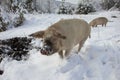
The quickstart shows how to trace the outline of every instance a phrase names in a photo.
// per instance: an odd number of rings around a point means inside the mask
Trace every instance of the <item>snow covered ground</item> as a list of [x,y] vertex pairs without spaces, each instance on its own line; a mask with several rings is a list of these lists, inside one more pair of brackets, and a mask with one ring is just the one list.
[[[61,60],[58,55],[59,54],[55,54],[51,56],[47,56],[41,55],[39,51],[33,50],[30,51],[30,58],[26,61],[16,61],[14,60],[9,62],[5,60],[1,63],[0,67],[4,70],[4,74],[0,76],[0,80],[120,80],[120,12],[116,11],[112,12],[100,12],[94,13],[87,15],[65,15],[45,14],[33,14],[35,15],[29,14],[25,15],[26,19],[24,25],[18,28],[16,28],[0,33],[0,39],[6,39],[18,36],[28,36],[28,35],[37,31],[46,29],[49,26],[60,20],[60,19],[77,18],[83,19],[89,22],[93,19],[100,16],[104,16],[108,18],[109,20],[107,27],[103,27],[99,26],[96,28],[92,28],[91,37],[91,38],[87,40],[79,54],[74,54],[77,48],[76,46],[71,52],[71,57],[68,59]],[[110,16],[116,16],[119,18],[113,18]]]

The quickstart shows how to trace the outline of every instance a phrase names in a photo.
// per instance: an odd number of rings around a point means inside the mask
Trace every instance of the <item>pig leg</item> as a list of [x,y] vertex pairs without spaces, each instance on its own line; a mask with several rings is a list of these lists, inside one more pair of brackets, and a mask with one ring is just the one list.
[[106,24],[105,22],[105,26],[106,28]]
[[86,38],[81,41],[80,42],[78,48],[78,52],[77,53],[80,51],[83,45],[87,38]]
[[81,41],[79,44],[78,51],[77,53],[80,51],[84,43],[84,42]]
[[70,51],[72,49],[69,49],[65,50],[65,57],[69,57]]
[[58,52],[59,55],[62,60],[64,58],[62,49],[61,51]]
[[102,24],[102,28],[103,26],[105,24]]

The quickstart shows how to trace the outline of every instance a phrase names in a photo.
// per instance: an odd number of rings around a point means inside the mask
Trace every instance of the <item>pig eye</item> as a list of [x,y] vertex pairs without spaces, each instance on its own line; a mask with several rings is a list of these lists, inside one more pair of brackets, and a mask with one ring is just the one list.
[[47,45],[52,45],[52,42],[51,41],[46,39],[45,42]]

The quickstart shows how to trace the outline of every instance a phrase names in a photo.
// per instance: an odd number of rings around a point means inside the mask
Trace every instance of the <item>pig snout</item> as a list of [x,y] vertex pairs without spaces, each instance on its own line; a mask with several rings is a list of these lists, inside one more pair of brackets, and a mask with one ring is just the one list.
[[50,55],[52,50],[50,46],[43,46],[45,47],[41,48],[40,52],[42,53],[40,54],[46,55]]

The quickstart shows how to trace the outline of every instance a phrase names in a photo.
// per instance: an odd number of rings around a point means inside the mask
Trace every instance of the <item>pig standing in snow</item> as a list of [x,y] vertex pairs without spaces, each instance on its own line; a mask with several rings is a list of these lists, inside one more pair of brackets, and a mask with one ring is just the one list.
[[[91,29],[89,25],[86,21],[79,19],[63,19],[61,20],[47,28],[47,29],[43,31],[39,31],[30,35],[31,36],[37,38],[43,38],[43,46],[41,50],[41,53],[45,55],[51,55],[57,52],[59,53],[57,54],[59,54],[61,58],[68,57],[72,48],[78,44],[79,44],[78,51],[79,52],[84,43],[90,35]],[[65,51],[65,54],[62,52]]]
[[93,27],[97,27],[97,25],[103,25],[101,26],[105,25],[105,27],[108,21],[108,19],[104,17],[99,17],[94,19],[88,24]]

